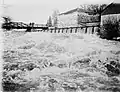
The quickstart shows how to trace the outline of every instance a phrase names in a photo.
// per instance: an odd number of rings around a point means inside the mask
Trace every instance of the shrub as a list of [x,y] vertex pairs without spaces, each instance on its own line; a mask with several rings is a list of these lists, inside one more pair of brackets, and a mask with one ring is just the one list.
[[5,17],[1,17],[3,18],[3,22],[1,26],[1,28],[7,30],[5,31],[10,31],[11,30],[13,25],[12,20],[9,16],[3,16]]
[[111,40],[115,37],[118,37],[119,35],[119,22],[117,18],[113,16],[107,16],[107,20],[106,18],[103,22],[103,26],[102,24],[100,32],[99,34],[101,38]]

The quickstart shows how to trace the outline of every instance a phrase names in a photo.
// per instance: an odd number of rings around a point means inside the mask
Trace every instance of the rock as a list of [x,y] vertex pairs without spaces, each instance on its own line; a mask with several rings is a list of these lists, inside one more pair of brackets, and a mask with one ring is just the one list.
[[82,63],[86,64],[90,62],[91,60],[88,58],[84,58],[82,59],[77,61],[76,63]]
[[75,66],[77,68],[83,68],[87,67],[90,63],[91,60],[88,58],[83,58],[85,59],[78,60],[71,65]]
[[21,70],[28,69],[26,70],[30,71],[37,67],[38,66],[33,63],[27,63],[25,64],[24,64],[20,66]]
[[30,71],[26,70],[24,78],[25,79],[29,81],[31,80],[34,81],[38,81],[38,80],[40,77],[41,72],[39,68],[34,68],[34,69]]
[[50,67],[55,66],[55,64],[51,63],[50,62]]
[[63,83],[62,86],[65,90],[72,90],[76,91],[78,87],[77,84],[73,83]]
[[54,79],[50,79],[49,82],[53,83],[57,83],[58,82]]
[[118,65],[117,63],[115,67],[119,69],[120,69],[120,64],[118,62]]
[[49,79],[47,83],[48,83],[49,90],[53,92],[54,91],[56,91],[57,87],[56,88],[57,82],[55,79]]
[[108,71],[106,72],[109,76],[109,74],[112,76],[118,76],[120,74],[120,70],[112,65],[108,64],[104,66],[106,67]]
[[112,65],[116,65],[116,62],[114,61],[110,61],[111,66]]
[[58,67],[60,68],[64,68],[68,66],[65,64],[59,64]]

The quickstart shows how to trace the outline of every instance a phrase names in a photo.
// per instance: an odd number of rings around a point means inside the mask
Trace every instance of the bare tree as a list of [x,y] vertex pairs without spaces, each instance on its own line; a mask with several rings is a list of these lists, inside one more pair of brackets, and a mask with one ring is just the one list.
[[59,10],[55,9],[57,10],[54,10],[52,16],[53,22],[53,26],[56,27],[57,27],[58,21]]
[[99,22],[101,22],[101,14],[103,11],[107,6],[107,4],[90,4],[88,5],[81,5],[80,8],[81,8],[87,13],[91,15],[98,15],[98,16],[99,20],[98,18]]
[[100,14],[101,14],[104,9],[105,9],[107,5],[105,4],[96,4],[94,5],[92,4],[87,6],[89,7],[87,8],[89,12],[90,11],[93,15]]
[[87,4],[89,5],[85,4],[84,5],[80,5],[80,9],[81,8],[86,12],[92,15],[101,14],[103,10],[107,7],[107,4]]
[[12,18],[8,16],[4,16],[2,17],[4,20],[3,19],[4,23],[8,23],[12,21]]
[[97,4],[95,5],[91,4],[90,6],[89,4],[88,11],[92,11],[90,12],[94,15],[98,14],[99,16],[99,20],[101,23],[101,15],[102,11],[108,6],[105,4]]

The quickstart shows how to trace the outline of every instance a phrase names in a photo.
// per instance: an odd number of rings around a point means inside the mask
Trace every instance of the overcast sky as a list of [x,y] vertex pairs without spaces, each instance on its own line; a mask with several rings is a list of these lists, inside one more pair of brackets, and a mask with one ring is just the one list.
[[79,7],[80,4],[88,4],[92,3],[90,4],[97,3],[97,4],[104,3],[108,3],[108,4],[112,2],[114,0],[4,0],[4,3],[9,7],[4,8],[4,14],[6,14],[12,17],[14,21],[32,22],[39,23],[39,24],[46,23],[46,21],[51,14],[52,14],[53,10],[57,9],[61,12],[65,12],[65,11],[73,9]]

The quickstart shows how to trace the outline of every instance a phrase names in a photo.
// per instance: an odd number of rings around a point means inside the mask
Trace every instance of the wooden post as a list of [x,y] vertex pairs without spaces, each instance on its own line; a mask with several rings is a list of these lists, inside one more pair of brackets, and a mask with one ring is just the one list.
[[64,28],[63,30],[62,28],[62,34],[63,32]]
[[68,30],[66,27],[66,32],[67,34],[67,30]]
[[58,33],[60,33],[60,27],[58,30]]
[[20,27],[23,28],[23,26],[21,22],[20,23]]
[[75,33],[77,33],[77,26],[75,29]]
[[53,30],[55,30],[54,33],[56,33],[56,28]]
[[92,35],[94,32],[94,25],[92,28]]
[[17,22],[17,29],[19,25]]
[[85,32],[86,34],[87,32],[87,27],[86,25]]
[[51,32],[52,34],[52,30],[51,28]]
[[70,32],[71,34],[72,32],[72,26]]
[[55,31],[56,34],[58,31],[58,27]]

